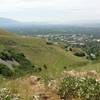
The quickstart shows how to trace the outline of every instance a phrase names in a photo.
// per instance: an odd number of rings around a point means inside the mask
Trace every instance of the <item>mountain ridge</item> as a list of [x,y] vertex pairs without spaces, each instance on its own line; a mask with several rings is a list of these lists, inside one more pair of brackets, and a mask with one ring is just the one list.
[[67,26],[65,25],[72,26],[82,26],[80,27],[87,26],[92,26],[90,27],[96,26],[100,26],[100,25],[99,21],[92,21],[88,22],[87,20],[87,22],[83,22],[71,24],[65,23],[67,24],[59,24],[61,23],[57,24],[52,24],[44,22],[32,22],[34,21],[28,22],[23,22],[13,19],[8,18],[0,17],[0,26],[4,26],[13,25],[54,25],[54,26],[58,25],[62,25]]
[[7,18],[0,17],[0,26],[3,27],[7,27],[15,25],[13,26],[15,26],[20,24],[21,22],[11,19]]

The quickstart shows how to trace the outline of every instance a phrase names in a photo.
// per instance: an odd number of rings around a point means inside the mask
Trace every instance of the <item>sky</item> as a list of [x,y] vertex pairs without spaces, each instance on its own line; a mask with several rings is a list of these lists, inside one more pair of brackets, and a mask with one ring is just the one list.
[[100,0],[0,0],[0,17],[9,18],[17,20],[24,22],[38,22],[55,23],[70,23],[85,22],[100,21]]

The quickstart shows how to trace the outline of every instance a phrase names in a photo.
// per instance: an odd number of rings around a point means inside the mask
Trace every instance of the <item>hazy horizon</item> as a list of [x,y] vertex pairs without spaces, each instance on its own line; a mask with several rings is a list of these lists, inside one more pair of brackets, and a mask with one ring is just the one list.
[[57,24],[80,23],[89,23],[96,22],[100,21],[100,8],[99,3],[100,5],[100,0],[0,0],[0,17],[12,19],[23,22],[28,22],[51,23]]

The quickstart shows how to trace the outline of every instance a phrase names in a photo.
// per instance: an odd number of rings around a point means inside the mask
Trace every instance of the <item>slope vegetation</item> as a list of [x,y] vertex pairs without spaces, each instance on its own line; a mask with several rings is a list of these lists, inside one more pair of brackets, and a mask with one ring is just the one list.
[[71,52],[67,52],[63,50],[63,49],[56,45],[50,45],[46,44],[46,41],[44,40],[32,37],[21,36],[17,36],[11,33],[7,32],[3,30],[0,30],[0,51],[3,51],[5,49],[9,49],[7,48],[13,49],[18,53],[23,53],[28,60],[33,64],[31,65],[34,65],[42,70],[44,67],[45,66],[47,70],[45,72],[49,73],[48,74],[56,75],[60,74],[58,73],[64,70],[64,68],[68,69],[72,66],[83,66],[89,63],[89,61],[84,58],[77,57],[72,54]]

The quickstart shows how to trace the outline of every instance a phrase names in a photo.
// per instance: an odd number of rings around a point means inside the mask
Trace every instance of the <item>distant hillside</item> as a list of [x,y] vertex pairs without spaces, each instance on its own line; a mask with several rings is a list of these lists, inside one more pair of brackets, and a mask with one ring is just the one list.
[[0,27],[11,27],[16,26],[20,24],[20,22],[18,22],[18,21],[6,18],[0,18]]
[[1,35],[4,36],[14,36],[16,34],[6,31],[8,30],[2,29],[0,27],[0,37]]
[[25,35],[35,35],[40,34],[38,35],[43,34],[81,34],[79,33],[86,34],[94,34],[99,35],[100,31],[100,23],[96,21],[96,22],[91,23],[87,23],[71,24],[67,24],[66,22],[66,25],[59,25],[61,24],[56,25],[52,24],[44,23],[28,22],[21,22],[14,20],[6,18],[0,18],[0,27],[1,27],[7,30],[18,34]]

